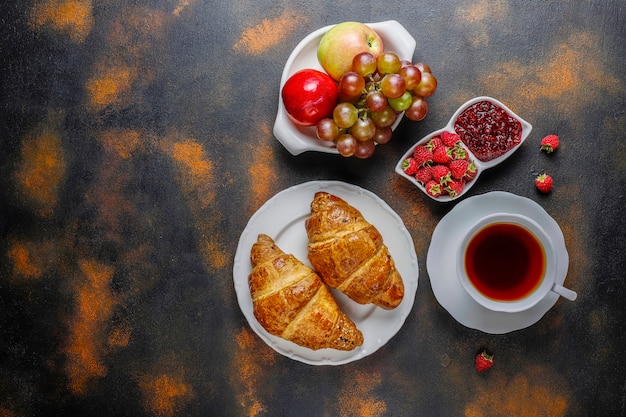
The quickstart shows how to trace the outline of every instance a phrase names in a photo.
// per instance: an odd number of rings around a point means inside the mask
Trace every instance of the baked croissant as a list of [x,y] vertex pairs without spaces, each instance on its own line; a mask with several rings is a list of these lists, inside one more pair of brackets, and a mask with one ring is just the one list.
[[329,289],[312,269],[290,254],[284,253],[275,243],[272,238],[261,233],[251,249],[252,270],[249,276],[249,284],[253,305],[253,313],[258,321],[269,333],[313,350],[324,348],[331,348],[339,350],[352,350],[363,343],[363,335],[354,322],[340,310]]
[[314,268],[326,284],[342,292],[358,303],[363,304],[371,303],[384,309],[393,309],[401,303],[404,295],[404,285],[401,277],[379,231],[363,217],[361,213],[342,199],[326,192],[317,192],[311,204],[311,212],[305,223],[309,241],[308,246],[308,258]]

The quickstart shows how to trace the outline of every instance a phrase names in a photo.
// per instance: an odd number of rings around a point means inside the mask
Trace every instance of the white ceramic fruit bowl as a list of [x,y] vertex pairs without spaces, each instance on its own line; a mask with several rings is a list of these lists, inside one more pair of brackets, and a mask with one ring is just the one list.
[[[289,77],[301,69],[311,68],[324,71],[317,58],[317,51],[319,43],[324,34],[335,25],[330,25],[319,29],[306,36],[295,48],[288,59],[283,71],[280,84],[278,110],[273,131],[275,136],[284,147],[293,155],[297,155],[306,151],[314,151],[338,154],[337,149],[332,142],[322,141],[317,138],[314,127],[298,126],[290,120],[285,110],[280,91]],[[377,32],[383,41],[384,50],[395,52],[402,60],[412,60],[416,44],[415,40],[405,28],[398,21],[391,20],[375,23],[365,23]],[[399,116],[391,127],[395,130],[403,117]]]
[[[457,200],[471,189],[478,179],[481,174],[484,170],[495,166],[501,163],[512,155],[525,141],[532,129],[532,125],[521,118],[512,111],[505,105],[492,97],[480,96],[469,100],[459,107],[450,119],[446,126],[429,134],[410,147],[401,158],[395,166],[395,172],[401,176],[407,179],[415,185],[425,194],[432,199],[441,202],[446,202]],[[404,172],[402,164],[404,160],[412,156],[415,147],[421,144],[425,144],[434,137],[440,135],[444,130],[455,134],[455,123],[458,117],[467,109],[482,101],[487,101],[505,110],[509,115],[520,123],[522,128],[521,138],[519,142],[505,153],[497,158],[486,161],[482,161],[463,143],[464,149],[468,152],[470,159],[474,162],[477,172],[475,177],[470,181],[466,182],[462,192],[458,194],[453,198],[445,194],[435,197],[427,193],[424,185],[417,181],[415,177]]]

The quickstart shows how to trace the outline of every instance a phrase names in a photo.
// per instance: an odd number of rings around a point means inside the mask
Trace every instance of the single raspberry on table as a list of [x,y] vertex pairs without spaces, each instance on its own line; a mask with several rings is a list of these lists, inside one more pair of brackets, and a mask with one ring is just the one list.
[[543,151],[547,152],[548,154],[551,153],[557,149],[559,145],[559,138],[557,135],[551,134],[553,135],[548,135],[543,138],[540,145],[540,150]]
[[484,372],[492,367],[494,363],[494,356],[488,354],[485,350],[476,356],[475,361],[475,367],[476,371],[480,373]]
[[540,175],[535,179],[535,185],[538,190],[543,193],[549,193],[551,190],[553,186],[553,181],[551,176],[545,173]]

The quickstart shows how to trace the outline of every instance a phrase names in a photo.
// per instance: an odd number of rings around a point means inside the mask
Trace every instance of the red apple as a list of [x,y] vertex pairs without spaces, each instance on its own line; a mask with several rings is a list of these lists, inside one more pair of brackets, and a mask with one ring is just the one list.
[[362,23],[349,21],[340,23],[330,28],[322,38],[318,47],[317,54],[318,60],[323,68],[331,77],[337,81],[346,73],[351,70],[353,60],[356,55],[362,52],[371,52],[376,58],[383,50],[383,42],[379,35],[372,29],[368,26]]
[[313,69],[304,69],[297,72],[287,79],[281,91],[282,100],[289,118],[296,124],[304,126],[313,126],[321,119],[331,116],[338,99],[338,89],[334,80],[327,73]]

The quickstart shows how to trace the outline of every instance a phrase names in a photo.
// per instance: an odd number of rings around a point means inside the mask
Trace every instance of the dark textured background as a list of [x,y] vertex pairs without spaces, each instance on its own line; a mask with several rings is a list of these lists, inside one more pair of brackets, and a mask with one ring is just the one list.
[[[60,415],[195,416],[616,416],[626,414],[624,313],[626,142],[626,13],[622,0],[517,2],[511,0],[354,2],[350,1],[215,2],[199,0],[126,1],[80,0],[29,0],[0,5],[0,236],[0,417]],[[360,361],[337,367],[313,367],[282,357],[264,344],[251,330],[238,307],[232,283],[232,263],[239,236],[251,215],[272,195],[290,186],[315,179],[337,179],[362,186],[380,196],[402,217],[414,240],[421,270],[415,305],[403,328],[380,350]],[[426,254],[434,226],[454,205],[434,203],[393,172],[395,162],[413,142],[444,125],[459,104],[478,94],[497,97],[535,127],[525,145],[502,165],[485,172],[468,196],[499,189],[536,200],[558,221],[564,233],[571,263],[566,283],[580,294],[576,302],[561,301],[533,327],[503,335],[490,335],[461,326],[435,301],[425,268]],[[403,121],[390,144],[379,148],[372,159],[363,161],[312,152],[292,157],[272,135],[282,66],[299,40],[320,27],[346,20],[371,22],[396,19],[418,40],[414,59],[429,62],[440,83],[426,120],[419,123]],[[481,376],[473,370],[473,355],[484,346],[496,354],[496,366]],[[546,197],[535,192],[533,178],[544,169],[553,175],[556,188]],[[549,132],[561,135],[561,149],[549,156],[538,151],[540,139]]]

